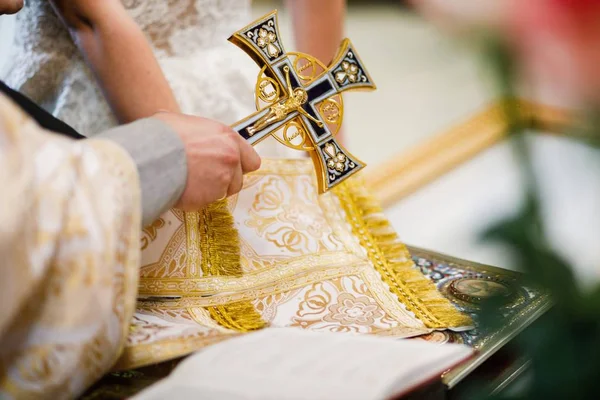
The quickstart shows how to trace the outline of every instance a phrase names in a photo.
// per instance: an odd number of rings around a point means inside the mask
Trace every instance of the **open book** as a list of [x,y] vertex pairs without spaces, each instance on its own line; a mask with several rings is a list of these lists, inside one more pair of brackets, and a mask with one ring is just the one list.
[[365,400],[388,399],[400,396],[439,378],[443,372],[468,359],[474,351],[467,346],[451,344],[436,344],[419,341],[334,333],[320,333],[291,329],[266,329],[258,332],[238,337],[209,347],[183,361],[167,378],[137,395],[133,400],[175,399],[179,400],[204,399],[234,400],[267,399],[287,400],[296,399],[356,399]]

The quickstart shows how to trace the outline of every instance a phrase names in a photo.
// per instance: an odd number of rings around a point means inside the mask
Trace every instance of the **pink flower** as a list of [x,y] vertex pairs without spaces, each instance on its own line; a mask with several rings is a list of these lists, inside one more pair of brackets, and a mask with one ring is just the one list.
[[456,31],[470,32],[475,28],[484,28],[495,32],[504,39],[518,61],[524,79],[527,84],[548,93],[563,103],[582,105],[586,103],[600,104],[600,0],[451,0],[412,0],[425,15],[442,25]]
[[509,14],[513,0],[410,0],[413,5],[427,18],[434,22],[441,27],[460,32],[469,31],[475,28],[493,29],[505,23]]
[[564,101],[575,104],[592,103],[600,104],[600,0],[529,0],[522,2],[512,10],[508,28],[509,43],[514,47],[516,55],[521,62],[525,78],[532,83],[549,88]]

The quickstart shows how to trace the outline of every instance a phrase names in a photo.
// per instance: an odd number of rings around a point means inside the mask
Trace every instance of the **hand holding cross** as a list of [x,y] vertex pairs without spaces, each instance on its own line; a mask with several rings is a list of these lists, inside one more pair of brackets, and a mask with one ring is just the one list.
[[[277,18],[277,11],[273,11],[232,35],[229,40],[250,55],[261,68],[257,85],[257,112],[234,124],[233,128],[251,144],[255,144],[279,130],[283,129],[283,138],[275,137],[284,144],[290,147],[308,151],[316,167],[319,192],[324,193],[363,168],[365,164],[353,156],[336,141],[330,125],[335,124],[341,125],[343,110],[341,93],[347,90],[372,90],[376,88],[353,47],[348,39],[343,40],[337,55],[327,68],[311,56],[300,53],[286,53],[280,39]],[[259,108],[258,98],[267,103],[267,107]],[[309,76],[303,75],[303,71],[312,68],[313,74]],[[290,135],[286,134],[291,126],[297,131]],[[323,116],[328,110],[334,117]],[[300,139],[301,143],[295,143],[293,139]],[[304,60],[305,65],[300,65],[299,60]],[[272,88],[271,92],[267,93],[266,88]],[[323,69],[319,74],[317,67]]]

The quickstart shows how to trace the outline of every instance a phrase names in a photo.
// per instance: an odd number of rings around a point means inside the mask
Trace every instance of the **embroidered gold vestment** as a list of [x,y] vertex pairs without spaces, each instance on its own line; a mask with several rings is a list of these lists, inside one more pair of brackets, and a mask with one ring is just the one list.
[[243,190],[228,201],[213,205],[197,213],[187,213],[171,210],[142,232],[142,253],[138,307],[124,353],[117,367],[121,369],[141,366],[181,356],[207,345],[250,330],[262,328],[288,328],[409,337],[440,329],[465,327],[470,324],[469,319],[457,311],[415,267],[406,248],[400,241],[375,201],[369,197],[360,181],[349,180],[326,194],[319,195],[313,167],[309,160],[264,160],[260,170],[246,177]]
[[[420,273],[379,208],[357,180],[349,180],[320,197],[313,167],[308,160],[264,160],[262,169],[246,177],[243,191],[225,202],[216,203],[196,213],[171,210],[139,234],[139,186],[134,165],[122,149],[102,140],[87,140],[76,144],[41,130],[10,102],[0,97],[0,177],[4,187],[0,210],[1,279],[0,284],[0,395],[19,397],[42,394],[56,399],[76,396],[111,368],[133,368],[183,356],[212,343],[255,329],[288,328],[409,337],[441,329],[470,325],[470,321],[441,296],[434,285]],[[137,286],[138,306],[133,317]],[[140,269],[139,243],[143,249]]]
[[257,111],[232,125],[233,130],[252,145],[270,135],[288,147],[308,152],[314,164],[307,160],[264,160],[261,170],[246,177],[243,190],[227,201],[218,202],[199,212],[169,211],[143,232],[138,306],[128,343],[116,368],[132,368],[182,356],[211,343],[252,330],[266,328],[288,328],[407,337],[452,327],[459,328],[469,325],[470,320],[458,312],[414,266],[409,254],[378,207],[355,178],[364,165],[337,142],[335,135],[341,127],[343,112],[342,92],[374,89],[375,85],[350,40],[344,40],[332,62],[326,66],[310,55],[285,52],[277,22],[277,11],[272,11],[235,33],[228,39],[248,54],[260,67],[255,93]]
[[100,377],[115,363],[124,344],[135,305],[139,262],[140,193],[136,166],[125,151],[109,141],[91,140],[75,142],[42,130],[16,106],[0,95],[0,244],[0,398],[71,398],[79,394]]

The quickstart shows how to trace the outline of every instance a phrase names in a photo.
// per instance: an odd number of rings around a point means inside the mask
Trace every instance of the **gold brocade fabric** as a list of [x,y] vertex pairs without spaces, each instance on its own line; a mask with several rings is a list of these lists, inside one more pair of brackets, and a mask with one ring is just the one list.
[[[139,292],[140,299],[126,348],[117,368],[133,368],[181,356],[209,344],[262,326],[409,337],[441,329],[470,325],[470,320],[456,310],[414,266],[410,256],[377,205],[368,195],[359,181],[353,180],[326,194],[318,196],[313,167],[309,160],[281,160],[264,160],[261,170],[246,177],[244,189],[227,203],[196,213],[185,213],[173,210],[144,230],[142,240],[142,262]],[[239,248],[241,253],[241,268],[236,273],[218,254]]]
[[135,295],[138,283],[140,206],[139,184],[135,165],[123,149],[109,142],[99,140],[71,141],[43,131],[15,105],[0,94],[0,181],[2,185],[0,200],[0,367],[0,399],[43,398],[59,399],[75,397],[110,369],[117,359],[124,345],[135,306]]

